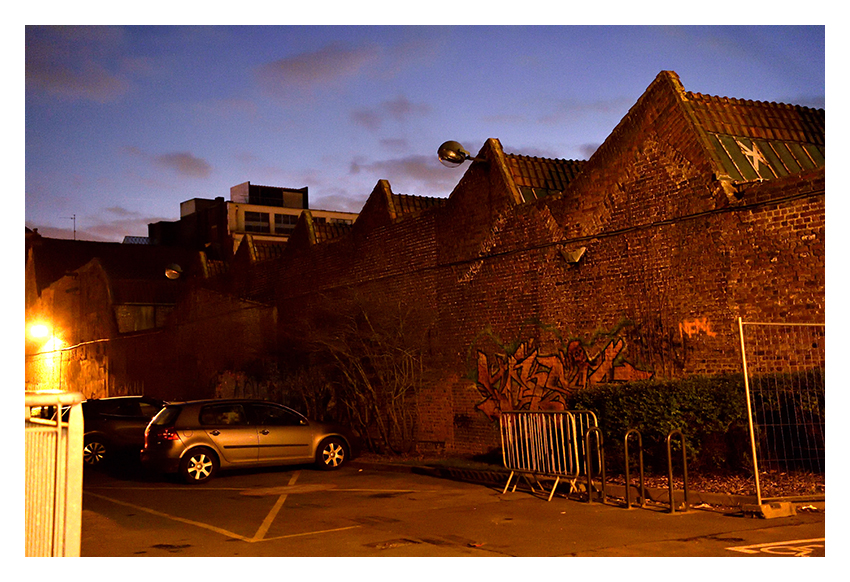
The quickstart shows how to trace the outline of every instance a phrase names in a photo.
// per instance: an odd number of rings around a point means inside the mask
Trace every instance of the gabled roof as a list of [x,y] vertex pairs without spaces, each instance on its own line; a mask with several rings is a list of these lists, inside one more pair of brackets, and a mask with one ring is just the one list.
[[527,201],[563,191],[572,180],[579,174],[585,163],[583,160],[550,159],[513,154],[505,154],[506,161],[511,175],[523,196],[523,200]]
[[332,222],[316,222],[314,218],[313,228],[315,236],[315,242],[318,243],[336,239],[350,232],[353,224]]
[[392,194],[391,199],[392,209],[396,220],[428,209],[445,205],[447,199],[443,198],[421,196],[401,194]]
[[686,92],[683,99],[686,107],[690,110],[698,130],[703,133],[722,166],[723,173],[734,181],[768,180],[797,173],[804,170],[825,166],[825,111],[801,106],[703,95],[699,93]]
[[275,259],[281,256],[286,245],[284,242],[257,240],[251,234],[247,234],[242,238],[236,252],[236,257],[246,256],[246,260],[253,262],[261,262]]

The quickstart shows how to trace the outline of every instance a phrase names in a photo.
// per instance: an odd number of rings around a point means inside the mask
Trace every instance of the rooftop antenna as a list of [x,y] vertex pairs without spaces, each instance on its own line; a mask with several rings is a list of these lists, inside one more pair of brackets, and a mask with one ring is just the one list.
[[75,214],[71,216],[73,217],[64,217],[64,218],[73,220],[73,240],[76,240],[76,216]]

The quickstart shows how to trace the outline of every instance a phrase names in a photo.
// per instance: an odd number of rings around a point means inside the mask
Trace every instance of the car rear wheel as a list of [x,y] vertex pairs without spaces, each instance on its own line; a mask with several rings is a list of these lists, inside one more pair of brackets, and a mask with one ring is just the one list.
[[217,472],[219,467],[219,463],[214,453],[208,449],[195,449],[184,456],[180,464],[180,474],[187,483],[195,484],[204,482],[212,478]]
[[326,470],[331,470],[340,468],[347,460],[348,455],[345,443],[339,438],[332,437],[323,441],[319,447],[316,461],[319,468]]
[[93,437],[85,440],[83,451],[83,459],[86,466],[93,467],[101,466],[107,457],[108,449],[106,442],[99,438]]

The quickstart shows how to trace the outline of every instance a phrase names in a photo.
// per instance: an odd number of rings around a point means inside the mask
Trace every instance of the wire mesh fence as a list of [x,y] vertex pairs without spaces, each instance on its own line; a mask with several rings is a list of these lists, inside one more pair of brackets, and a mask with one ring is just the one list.
[[[825,324],[802,324],[747,322],[739,320],[752,449],[758,500],[763,501],[762,480],[768,474],[803,473],[825,475]],[[812,491],[797,491],[792,495],[807,495]]]

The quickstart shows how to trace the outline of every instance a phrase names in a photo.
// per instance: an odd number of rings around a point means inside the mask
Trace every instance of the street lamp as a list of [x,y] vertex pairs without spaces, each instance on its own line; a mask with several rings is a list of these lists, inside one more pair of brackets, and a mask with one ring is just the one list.
[[487,162],[482,158],[473,158],[458,141],[446,141],[437,150],[439,160],[444,166],[452,168],[457,167],[467,160],[474,161],[480,161]]

